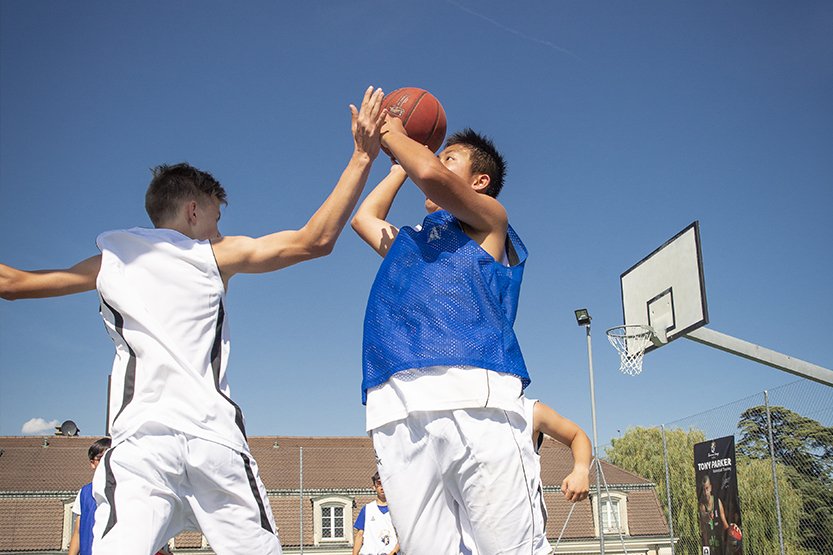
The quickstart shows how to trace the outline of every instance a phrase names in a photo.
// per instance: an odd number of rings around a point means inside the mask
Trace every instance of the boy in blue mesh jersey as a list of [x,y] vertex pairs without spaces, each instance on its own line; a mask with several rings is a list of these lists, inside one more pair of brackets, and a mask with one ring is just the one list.
[[[384,258],[372,287],[365,317],[362,386],[367,422],[402,550],[407,553],[534,553],[532,482],[535,459],[531,440],[525,429],[522,393],[529,378],[513,327],[527,250],[508,222],[507,210],[495,199],[504,184],[505,162],[491,141],[469,129],[453,134],[438,157],[408,137],[399,119],[388,116],[381,142],[398,162],[362,203],[351,223],[355,231]],[[385,220],[394,199],[408,177],[425,193],[428,215],[421,226],[397,228]]]

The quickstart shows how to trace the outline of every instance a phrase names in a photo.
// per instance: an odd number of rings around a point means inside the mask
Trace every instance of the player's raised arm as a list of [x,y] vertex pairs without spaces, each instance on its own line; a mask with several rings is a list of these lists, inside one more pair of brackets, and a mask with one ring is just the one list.
[[398,233],[398,228],[386,221],[391,206],[401,187],[407,178],[407,174],[399,164],[394,163],[388,175],[371,191],[360,205],[351,221],[351,225],[355,232],[378,253],[384,258]]
[[257,238],[243,237],[225,237],[213,240],[213,246],[218,265],[225,279],[237,273],[260,273],[272,271],[306,260],[326,255],[331,252],[359,197],[368,177],[372,163],[379,153],[381,127],[384,120],[381,105],[383,94],[382,90],[369,87],[365,92],[360,110],[351,104],[354,150],[349,162],[332,192],[304,226],[297,230],[283,231]]
[[422,145],[408,137],[400,119],[388,116],[383,129],[382,144],[390,151],[405,170],[407,174],[429,199],[442,208],[450,212],[477,232],[486,233],[498,232],[505,233],[508,220],[505,208],[494,198],[481,192],[489,186],[490,177],[484,173],[474,172],[462,176],[453,170],[455,165],[464,165],[470,162],[468,150],[463,147],[450,146],[443,150],[438,157]]
[[591,442],[585,432],[576,424],[539,401],[534,405],[533,422],[534,431],[543,433],[570,447],[575,462],[572,471],[562,482],[562,491],[567,499],[574,502],[586,499],[589,489],[589,471],[592,454]]
[[97,276],[100,268],[101,256],[95,255],[76,264],[69,268],[63,269],[27,271],[0,264],[0,297],[7,300],[53,297],[78,293],[95,289]]

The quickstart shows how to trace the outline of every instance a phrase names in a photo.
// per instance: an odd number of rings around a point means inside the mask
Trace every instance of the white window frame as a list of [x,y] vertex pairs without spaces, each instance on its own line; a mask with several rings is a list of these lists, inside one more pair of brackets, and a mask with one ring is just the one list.
[[[337,495],[330,495],[313,499],[313,507],[314,527],[313,542],[316,547],[322,544],[342,544],[346,543],[351,547],[353,544],[353,535],[352,531],[353,517],[352,511],[353,505],[353,498]],[[343,526],[342,527],[343,533],[341,537],[323,538],[323,509],[326,507],[342,507]]]
[[68,550],[73,531],[74,515],[72,509],[75,501],[75,497],[63,501],[63,514],[62,547],[62,551]]
[[[625,536],[629,536],[627,500],[627,493],[618,491],[611,491],[608,495],[606,491],[601,492],[602,512],[605,513],[606,507],[614,506],[618,508],[619,529],[614,526],[604,529],[605,535],[616,534],[620,533]],[[601,529],[600,524],[598,520],[599,516],[598,505],[599,500],[595,494],[592,498],[592,507],[596,536],[598,536]],[[601,515],[604,521],[605,514]]]

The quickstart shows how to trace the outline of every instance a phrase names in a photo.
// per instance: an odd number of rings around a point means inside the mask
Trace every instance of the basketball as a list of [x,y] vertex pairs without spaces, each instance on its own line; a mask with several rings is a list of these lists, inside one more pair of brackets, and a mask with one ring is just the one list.
[[447,121],[444,110],[440,102],[429,92],[423,89],[410,87],[395,90],[387,94],[383,100],[382,107],[388,110],[389,114],[402,120],[405,129],[409,137],[429,147],[432,152],[436,152],[442,144],[445,138]]
[[731,525],[728,530],[728,534],[734,541],[738,542],[742,540],[742,534],[740,529],[735,525]]

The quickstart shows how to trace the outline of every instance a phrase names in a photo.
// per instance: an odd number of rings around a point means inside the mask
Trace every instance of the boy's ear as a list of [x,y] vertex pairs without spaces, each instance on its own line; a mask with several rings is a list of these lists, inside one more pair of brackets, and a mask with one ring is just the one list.
[[185,208],[187,216],[188,222],[192,225],[196,223],[197,217],[196,210],[197,212],[197,201],[192,200],[185,203]]
[[472,187],[475,191],[479,192],[483,192],[489,186],[490,182],[490,176],[487,174],[479,174],[475,176],[475,178]]

